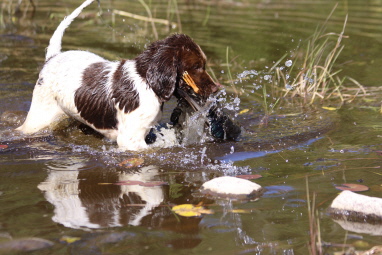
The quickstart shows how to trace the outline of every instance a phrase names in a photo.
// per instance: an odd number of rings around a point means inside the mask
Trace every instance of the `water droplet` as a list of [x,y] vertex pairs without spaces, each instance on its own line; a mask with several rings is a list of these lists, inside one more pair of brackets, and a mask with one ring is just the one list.
[[272,76],[270,75],[265,75],[264,78],[264,80],[271,80]]
[[285,66],[290,67],[292,64],[292,60],[288,60],[285,62]]

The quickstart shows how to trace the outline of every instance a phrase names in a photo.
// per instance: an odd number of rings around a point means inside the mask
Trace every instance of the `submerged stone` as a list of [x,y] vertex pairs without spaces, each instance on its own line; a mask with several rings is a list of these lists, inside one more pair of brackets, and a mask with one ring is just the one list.
[[40,238],[30,237],[32,238],[24,238],[16,239],[9,241],[1,242],[0,245],[0,251],[19,252],[29,252],[38,250],[48,248],[54,245],[54,243],[48,240]]

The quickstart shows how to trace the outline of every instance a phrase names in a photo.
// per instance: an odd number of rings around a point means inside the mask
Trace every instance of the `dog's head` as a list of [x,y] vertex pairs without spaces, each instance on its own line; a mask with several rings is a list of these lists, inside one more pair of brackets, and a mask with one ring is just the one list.
[[[182,34],[174,34],[162,40],[153,43],[140,55],[136,59],[137,66],[136,67],[139,74],[144,77],[151,88],[162,101],[168,101],[174,93],[177,88],[187,94],[193,94],[201,99],[205,99],[211,94],[217,91],[219,86],[215,83],[205,69],[206,65],[206,57],[201,49],[189,36]],[[181,97],[180,93],[176,93],[176,96]]]

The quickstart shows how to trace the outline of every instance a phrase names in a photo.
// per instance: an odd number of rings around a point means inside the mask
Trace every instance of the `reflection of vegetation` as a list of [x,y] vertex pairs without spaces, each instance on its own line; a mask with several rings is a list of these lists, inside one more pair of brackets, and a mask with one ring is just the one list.
[[309,253],[312,255],[318,255],[323,254],[322,247],[321,235],[320,230],[320,225],[318,216],[318,212],[315,207],[315,203],[316,193],[313,193],[313,199],[311,203],[310,198],[310,194],[309,190],[308,177],[306,177],[306,188],[307,204],[308,208],[309,228],[309,238],[310,236],[309,245]]
[[181,197],[183,195],[182,192],[183,186],[182,184],[174,183],[170,185],[169,194],[170,198],[175,199]]
[[[148,17],[146,17],[139,15],[123,11],[118,10],[114,10],[112,15],[116,14],[127,17],[143,21],[150,22],[154,36],[155,40],[159,40],[159,36],[156,28],[155,23],[163,24],[167,26],[169,30],[172,28],[178,27],[179,32],[183,31],[182,30],[181,21],[177,3],[177,0],[168,0],[167,13],[167,19],[162,19],[154,18],[152,14],[151,7],[143,0],[138,0],[139,2],[144,8],[147,13]],[[172,19],[172,14],[176,14],[177,23],[169,21]],[[112,23],[114,27],[115,24],[115,17],[113,16],[112,19]]]
[[[6,22],[5,21],[5,16],[7,15],[11,18],[15,16],[18,17],[25,17],[28,11],[31,10],[31,14],[32,18],[35,12],[36,8],[36,7],[33,1],[33,0],[26,1],[18,0],[9,0],[1,4],[0,13],[0,27],[4,27]],[[21,7],[22,5],[26,5],[25,6],[22,11]],[[22,3],[25,2],[24,4]]]

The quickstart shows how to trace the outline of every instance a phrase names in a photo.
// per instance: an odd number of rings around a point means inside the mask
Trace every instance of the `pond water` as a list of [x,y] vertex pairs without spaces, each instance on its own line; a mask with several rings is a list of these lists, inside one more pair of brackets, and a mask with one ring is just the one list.
[[[172,20],[177,26],[170,29],[166,25],[155,24],[155,33],[150,23],[112,14],[112,9],[148,16],[140,1],[105,1],[88,7],[64,34],[63,49],[85,49],[110,59],[133,58],[150,42],[174,32],[188,33],[202,47],[209,59],[209,70],[218,81],[226,86],[226,94],[221,96],[222,106],[231,109],[232,117],[243,126],[243,133],[238,142],[209,142],[151,150],[140,153],[119,153],[115,151],[116,145],[104,139],[84,134],[75,125],[25,139],[13,133],[17,120],[0,122],[0,251],[7,253],[4,243],[22,238],[42,238],[51,242],[49,248],[36,250],[35,254],[308,254],[310,237],[307,186],[311,201],[315,198],[315,218],[319,220],[319,233],[327,253],[349,249],[366,250],[382,243],[381,231],[368,231],[366,227],[357,229],[345,229],[327,215],[327,208],[338,193],[334,186],[344,183],[362,184],[371,188],[362,194],[381,197],[382,131],[381,94],[378,88],[382,81],[380,68],[382,61],[382,1],[341,0],[326,25],[326,32],[340,33],[348,13],[345,36],[342,42],[345,47],[336,61],[336,69],[342,69],[341,76],[350,76],[368,89],[368,95],[341,106],[338,100],[324,101],[324,105],[336,108],[322,109],[320,104],[308,106],[287,98],[272,108],[275,101],[271,94],[264,103],[262,87],[268,84],[264,73],[286,54],[279,66],[289,67],[293,55],[315,32],[318,25],[323,24],[335,5],[332,1],[263,0],[211,1],[149,1],[153,17]],[[16,1],[2,1],[0,16],[0,114],[12,112],[17,119],[28,111],[34,85],[44,61],[45,48],[53,31],[65,15],[78,6],[79,1],[35,1],[36,7],[33,17],[30,4],[24,0],[16,14]],[[258,201],[234,201],[214,199],[200,194],[199,189],[202,183],[218,176],[263,175],[255,181],[267,190]],[[213,214],[187,218],[178,216],[170,210],[173,205],[200,203],[213,210]],[[177,102],[173,99],[165,106],[163,122],[167,121]],[[234,78],[239,97],[232,91],[229,74]],[[133,159],[140,166],[128,167],[122,162]],[[146,185],[127,185],[128,181],[140,181]],[[22,245],[16,242],[14,250]]]

